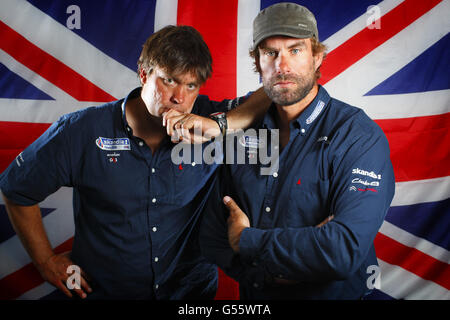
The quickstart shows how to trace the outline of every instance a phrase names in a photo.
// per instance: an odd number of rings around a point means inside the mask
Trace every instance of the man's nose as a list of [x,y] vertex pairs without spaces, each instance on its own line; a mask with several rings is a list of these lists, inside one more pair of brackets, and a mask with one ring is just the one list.
[[276,63],[276,69],[277,73],[285,74],[290,72],[290,68],[289,65],[288,60],[285,54],[280,53],[277,58]]
[[170,101],[175,104],[182,104],[184,101],[185,95],[185,91],[182,85],[178,85],[178,86],[174,88]]

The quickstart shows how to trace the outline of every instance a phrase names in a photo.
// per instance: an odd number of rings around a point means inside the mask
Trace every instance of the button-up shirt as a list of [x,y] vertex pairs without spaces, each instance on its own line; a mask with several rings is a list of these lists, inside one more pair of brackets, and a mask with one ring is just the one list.
[[[255,130],[256,136],[246,133],[234,144],[227,143],[227,154],[233,149],[235,161],[239,153],[238,149],[244,147],[246,163],[241,165],[236,161],[221,168],[221,174],[211,195],[202,224],[200,241],[203,253],[211,261],[218,264],[224,271],[240,282],[240,296],[245,299],[359,299],[373,287],[378,266],[373,241],[389,207],[394,194],[394,178],[387,139],[380,128],[360,109],[331,98],[323,87],[319,87],[318,95],[297,118],[289,124],[290,134],[289,141],[281,152],[270,138],[279,136],[266,133],[267,140],[261,138],[262,130]],[[230,195],[250,219],[250,227],[243,230],[239,244],[240,252],[236,253],[228,246],[227,225],[228,212],[222,202],[224,195]],[[272,105],[261,124],[256,129],[276,130],[276,107]],[[250,163],[264,150],[266,154],[277,151],[279,155],[277,164]],[[331,215],[335,215],[333,219],[321,227],[315,227]],[[263,174],[262,167],[271,168]]]
[[[94,298],[160,299],[213,298],[217,284],[217,267],[208,263],[200,256],[197,238],[198,220],[214,180],[217,165],[191,162],[176,164],[171,160],[171,151],[175,146],[167,136],[154,154],[142,139],[134,136],[125,116],[126,100],[139,96],[140,88],[132,91],[127,98],[97,107],[92,107],[66,115],[52,125],[47,131],[16,158],[1,176],[0,187],[3,193],[14,202],[21,205],[35,205],[62,186],[73,187],[73,200],[75,232],[71,259],[90,276],[94,291],[90,296]],[[204,116],[233,107],[237,100],[217,103],[199,95],[191,112]]]

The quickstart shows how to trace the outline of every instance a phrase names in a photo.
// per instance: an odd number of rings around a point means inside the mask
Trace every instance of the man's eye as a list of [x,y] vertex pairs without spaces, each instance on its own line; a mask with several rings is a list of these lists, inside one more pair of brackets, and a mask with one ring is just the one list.
[[297,48],[295,48],[291,50],[292,54],[297,55],[295,54],[299,54],[301,50]]
[[275,56],[276,52],[274,51],[265,51],[265,55],[272,57]]
[[194,90],[198,87],[194,84],[189,84],[188,87],[189,90]]
[[164,81],[166,84],[170,84],[169,85],[174,83],[174,80],[171,78],[165,78]]

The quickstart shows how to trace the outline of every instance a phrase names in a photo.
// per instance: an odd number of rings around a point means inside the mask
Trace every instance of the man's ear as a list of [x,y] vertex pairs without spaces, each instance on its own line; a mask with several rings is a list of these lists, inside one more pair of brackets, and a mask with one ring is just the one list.
[[147,80],[149,75],[151,74],[152,70],[151,68],[149,72],[148,72],[143,68],[142,68],[139,73],[139,78],[142,86],[143,85],[145,84]]
[[321,65],[323,60],[323,56],[324,56],[323,52],[320,52],[313,56],[313,57],[315,65],[315,71],[319,70],[318,69]]

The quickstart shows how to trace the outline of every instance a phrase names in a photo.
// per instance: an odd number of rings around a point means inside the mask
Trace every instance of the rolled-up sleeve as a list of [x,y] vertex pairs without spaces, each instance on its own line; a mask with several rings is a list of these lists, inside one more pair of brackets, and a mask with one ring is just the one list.
[[2,174],[0,178],[0,188],[4,195],[14,202],[21,205],[33,205],[44,200],[49,195],[56,191],[62,186],[70,186],[72,181],[71,176],[71,172],[69,144],[66,134],[67,118],[63,117],[53,124],[35,141],[16,157],[9,166]]

